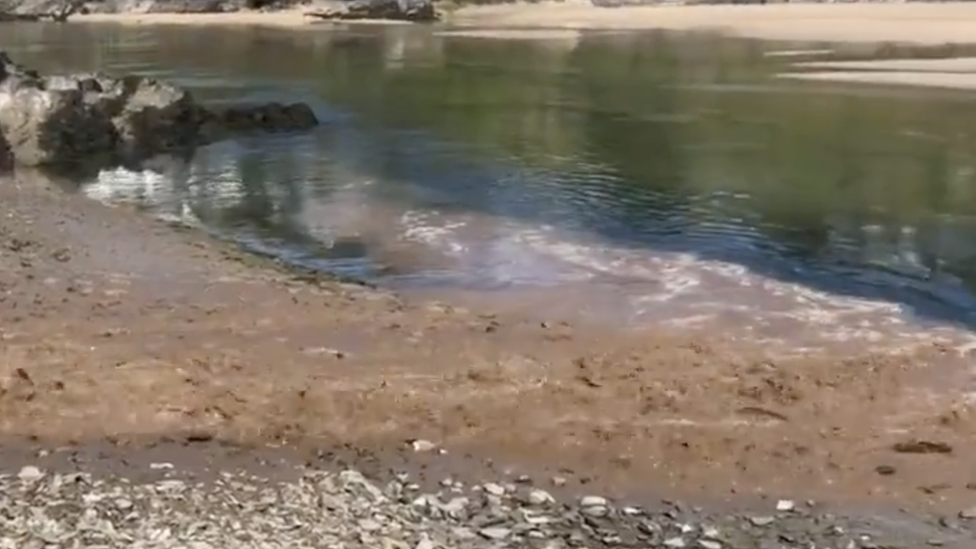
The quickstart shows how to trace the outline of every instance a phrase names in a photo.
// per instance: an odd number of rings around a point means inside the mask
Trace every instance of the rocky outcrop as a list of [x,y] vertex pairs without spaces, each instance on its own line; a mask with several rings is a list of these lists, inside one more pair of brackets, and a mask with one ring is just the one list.
[[305,4],[304,0],[0,0],[0,22],[13,21],[35,21],[54,18],[54,14],[63,13],[69,16],[75,13],[209,13],[232,12],[247,9],[265,9],[270,10],[291,8],[298,4]]
[[308,130],[319,124],[308,105],[298,104],[286,105],[275,103],[260,105],[208,108],[196,103],[189,92],[162,81],[135,75],[117,78],[101,74],[44,77],[15,63],[4,53],[0,51],[0,153],[5,142],[9,155],[19,164],[30,166],[60,166],[74,164],[125,162],[163,152],[188,151],[205,144],[245,132],[272,132]]
[[432,22],[440,19],[432,0],[352,0],[338,3],[337,7],[325,10],[306,12],[307,16],[319,19],[332,20],[364,20],[368,19],[410,21],[415,22]]

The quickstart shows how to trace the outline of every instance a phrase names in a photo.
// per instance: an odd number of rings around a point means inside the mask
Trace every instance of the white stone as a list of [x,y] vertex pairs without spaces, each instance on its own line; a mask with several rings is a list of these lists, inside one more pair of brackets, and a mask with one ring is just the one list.
[[44,477],[44,472],[38,468],[34,466],[25,466],[19,471],[18,478],[23,481],[35,481],[40,479]]

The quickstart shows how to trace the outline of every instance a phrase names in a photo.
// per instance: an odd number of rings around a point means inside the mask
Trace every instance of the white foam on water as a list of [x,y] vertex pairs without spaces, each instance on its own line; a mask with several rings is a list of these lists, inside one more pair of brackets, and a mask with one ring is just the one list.
[[[386,247],[406,242],[409,253],[430,251],[432,256],[451,260],[430,268],[431,279],[441,280],[448,270],[451,279],[467,282],[468,286],[572,288],[572,305],[586,311],[601,311],[613,320],[638,325],[713,328],[784,346],[794,352],[805,352],[843,344],[852,349],[877,348],[899,349],[926,342],[942,341],[963,357],[976,348],[976,338],[967,331],[946,325],[922,327],[900,303],[832,293],[801,284],[763,276],[742,264],[701,258],[692,253],[628,247],[612,244],[587,234],[479,214],[417,210],[403,204],[384,202],[366,192],[373,182],[357,179],[330,196],[327,202],[308,200],[301,219],[310,235],[327,244],[331,238],[362,234]],[[209,171],[205,182],[190,174],[180,185],[171,175],[149,170],[135,172],[121,169],[103,171],[96,182],[82,188],[89,197],[108,203],[132,202],[162,206],[154,212],[161,217],[191,224],[200,224],[192,210],[231,205],[245,198],[244,186],[236,170]],[[570,307],[558,292],[551,292],[553,309]],[[412,269],[412,275],[423,279],[425,264]]]
[[615,316],[639,324],[663,324],[677,327],[719,325],[759,340],[782,344],[794,351],[810,351],[837,344],[850,344],[851,348],[898,348],[937,341],[956,346],[974,345],[975,337],[965,330],[949,326],[921,326],[900,303],[831,293],[801,284],[763,276],[740,264],[700,258],[691,253],[621,247],[580,234],[470,214],[444,215],[428,211],[409,211],[401,217],[401,239],[422,243],[454,257],[463,276],[477,282],[492,284],[547,283],[551,285],[571,284],[578,295],[581,282],[585,284],[585,300],[605,303]]

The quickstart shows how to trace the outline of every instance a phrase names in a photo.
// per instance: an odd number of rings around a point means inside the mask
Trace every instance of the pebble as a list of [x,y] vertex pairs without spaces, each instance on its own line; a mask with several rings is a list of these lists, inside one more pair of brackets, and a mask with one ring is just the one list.
[[976,520],[976,506],[960,511],[959,516],[960,518],[970,520]]
[[497,540],[504,539],[510,535],[512,529],[501,527],[482,528],[478,533],[482,536],[488,539]]
[[495,496],[501,496],[505,495],[506,491],[504,487],[496,483],[490,482],[483,485],[483,488],[485,492]]
[[604,506],[598,505],[590,506],[581,508],[581,512],[586,515],[591,517],[598,518],[607,516],[609,513],[609,508]]
[[420,539],[417,544],[415,549],[434,549],[434,545],[433,542],[426,533],[422,533]]
[[[948,545],[976,536],[971,521],[951,520],[951,528],[932,521],[923,528],[895,526],[891,521],[871,522],[872,538],[850,534],[864,531],[865,523],[825,513],[746,517],[675,504],[662,511],[634,507],[615,512],[609,499],[593,495],[557,507],[551,493],[524,486],[514,493],[498,482],[464,487],[459,495],[455,483],[431,493],[409,492],[406,475],[394,475],[381,486],[353,470],[336,473],[307,471],[300,480],[267,490],[266,480],[244,481],[253,477],[227,475],[217,486],[170,480],[144,484],[112,479],[93,480],[83,474],[61,475],[27,469],[24,477],[51,476],[51,483],[38,484],[0,476],[0,510],[4,517],[4,533],[24,547],[45,547],[46,539],[57,539],[62,546],[88,546],[74,525],[81,514],[98,524],[103,547],[151,545],[160,549],[242,549],[241,538],[253,540],[253,546],[310,546],[389,549],[497,549],[521,547],[540,549],[619,547],[681,549],[731,549],[737,547],[776,549],[808,547],[843,549],[917,549],[926,545],[927,538],[918,538],[921,532]],[[885,545],[881,535],[898,543]],[[8,543],[0,535],[0,548]],[[229,509],[228,501],[239,502]]]
[[591,496],[584,496],[580,501],[580,505],[585,508],[586,507],[607,506],[609,501],[602,497],[590,495]]
[[720,532],[717,528],[708,526],[702,529],[702,536],[707,539],[716,540],[720,538]]
[[537,489],[530,492],[528,498],[530,504],[535,505],[543,505],[551,503],[555,500],[547,491]]
[[428,452],[435,449],[436,445],[432,442],[426,440],[420,439],[412,441],[411,446],[415,452]]
[[795,502],[791,500],[779,500],[776,505],[776,510],[782,512],[790,512],[795,510]]
[[749,520],[753,525],[760,527],[764,527],[772,524],[776,521],[774,517],[762,516],[758,516],[754,517],[750,517]]
[[18,478],[23,481],[28,482],[35,481],[40,479],[44,477],[44,472],[38,468],[34,466],[24,466],[18,474]]

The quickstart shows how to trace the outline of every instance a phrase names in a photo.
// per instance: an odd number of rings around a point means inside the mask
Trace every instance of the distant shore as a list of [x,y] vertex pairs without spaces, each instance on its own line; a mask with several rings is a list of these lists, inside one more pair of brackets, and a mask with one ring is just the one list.
[[[463,7],[449,14],[448,24],[486,28],[524,29],[689,30],[718,30],[732,35],[774,40],[842,42],[898,42],[930,45],[949,43],[976,43],[976,3],[912,3],[733,5],[669,6],[645,6],[602,8],[583,2],[572,0],[567,2],[520,3]],[[72,22],[114,22],[127,24],[244,25],[321,28],[326,25],[318,24],[303,15],[309,8],[273,12],[241,12],[202,14],[139,13],[81,15],[73,17]]]
[[[564,2],[522,3],[463,7],[447,15],[444,25],[453,29],[453,34],[471,33],[479,37],[500,39],[541,38],[548,32],[556,37],[575,30],[654,30],[715,31],[735,36],[778,41],[848,43],[897,43],[923,46],[976,43],[976,3],[891,3],[659,6],[601,8],[576,0]],[[976,90],[976,73],[968,59],[962,65],[948,69],[937,62],[917,61],[909,68],[862,62],[856,72],[837,70],[825,64],[820,72],[786,73],[784,77],[823,81],[905,85]],[[77,22],[103,22],[136,25],[181,25],[262,26],[321,31],[338,23],[319,22],[304,15],[312,8],[304,8],[272,12],[236,12],[203,14],[137,13],[80,15],[71,19]],[[359,21],[354,24],[394,24],[390,21]]]

